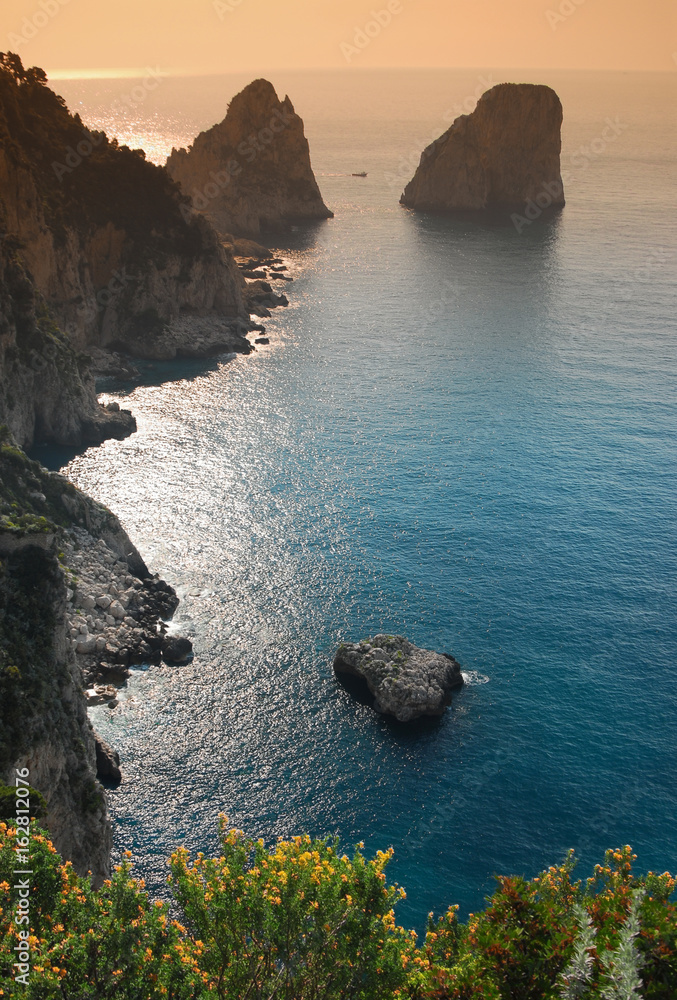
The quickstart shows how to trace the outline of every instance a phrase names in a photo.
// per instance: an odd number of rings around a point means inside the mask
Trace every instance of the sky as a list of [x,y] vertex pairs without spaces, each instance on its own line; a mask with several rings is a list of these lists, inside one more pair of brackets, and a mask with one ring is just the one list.
[[677,70],[677,3],[673,0],[111,0],[109,0],[0,0],[0,49],[19,52],[25,65],[41,65],[54,78],[70,76],[144,75],[149,67],[168,73],[217,73],[279,69],[407,67],[498,67],[550,69]]

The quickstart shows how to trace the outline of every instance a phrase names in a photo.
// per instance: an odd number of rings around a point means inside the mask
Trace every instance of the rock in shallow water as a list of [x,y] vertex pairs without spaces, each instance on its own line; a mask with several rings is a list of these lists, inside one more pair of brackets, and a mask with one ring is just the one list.
[[120,783],[122,779],[122,775],[119,767],[120,761],[119,754],[104,740],[94,731],[96,755],[97,777],[107,779],[116,784]]
[[179,663],[186,661],[192,652],[192,642],[185,637],[173,636],[165,638],[162,648],[162,655],[165,661]]
[[449,703],[451,691],[463,685],[460,665],[450,656],[415,646],[404,637],[381,634],[356,644],[341,643],[333,660],[336,674],[348,674],[364,679],[375,699],[374,706],[378,712],[392,715],[400,721],[410,721],[421,716],[441,715]]

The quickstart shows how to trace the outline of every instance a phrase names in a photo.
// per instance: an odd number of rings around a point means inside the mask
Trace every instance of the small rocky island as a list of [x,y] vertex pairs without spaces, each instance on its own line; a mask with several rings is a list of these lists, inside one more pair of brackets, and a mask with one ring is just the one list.
[[198,135],[189,149],[173,149],[166,166],[169,173],[191,199],[194,210],[206,215],[221,234],[256,235],[263,231],[284,231],[292,222],[327,219],[334,216],[324,203],[311,166],[309,148],[302,119],[297,115],[288,96],[281,102],[271,83],[262,78],[251,83],[232,99],[224,120]]
[[459,663],[451,656],[415,646],[403,636],[380,634],[356,644],[341,642],[334,659],[334,669],[337,675],[352,675],[365,681],[374,699],[374,707],[379,712],[394,716],[398,721],[407,722],[422,716],[440,716],[449,704],[452,690],[462,686],[464,682]]
[[417,171],[401,196],[401,204],[418,211],[445,212],[468,210],[509,210],[523,208],[527,202],[534,201],[539,208],[560,208],[565,204],[560,167],[562,105],[555,91],[544,85],[502,83],[483,94],[473,113],[458,117],[444,134],[424,150]]

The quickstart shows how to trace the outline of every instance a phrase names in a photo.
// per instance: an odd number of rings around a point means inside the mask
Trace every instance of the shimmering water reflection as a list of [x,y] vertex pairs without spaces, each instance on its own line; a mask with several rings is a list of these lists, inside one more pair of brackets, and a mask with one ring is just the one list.
[[[618,214],[627,190],[640,191],[666,137],[639,129],[609,152],[604,175],[591,166],[559,220],[517,236],[514,229],[412,217],[377,187],[349,188],[346,178],[325,176],[322,189],[337,219],[282,246],[296,270],[291,308],[268,322],[272,343],[251,357],[155,366],[137,386],[108,387],[137,414],[138,434],[74,458],[68,475],[118,513],[150,564],[177,587],[182,598],[177,627],[193,636],[197,655],[190,665],[136,671],[120,710],[96,709],[96,725],[120,751],[125,781],[111,796],[118,852],[130,845],[152,890],[162,892],[165,856],[178,843],[211,852],[219,810],[256,836],[337,832],[346,845],[363,839],[368,849],[396,847],[392,873],[409,891],[400,919],[420,926],[427,911],[459,902],[464,911],[478,907],[495,871],[535,873],[574,845],[589,868],[608,846],[630,842],[645,868],[670,867],[677,852],[675,641],[675,352],[669,272],[656,266],[648,282],[635,261],[658,241],[674,254],[668,193],[640,217]],[[414,641],[455,654],[471,680],[441,720],[402,727],[377,716],[336,684],[330,665],[336,643],[378,631],[404,632]],[[326,171],[349,138],[338,126],[318,143]],[[570,142],[591,129],[588,115],[568,121]]]

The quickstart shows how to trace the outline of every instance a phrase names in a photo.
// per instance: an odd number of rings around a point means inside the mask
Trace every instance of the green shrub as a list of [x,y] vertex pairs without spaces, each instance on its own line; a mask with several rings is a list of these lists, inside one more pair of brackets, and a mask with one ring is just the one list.
[[33,823],[31,831],[31,971],[29,985],[19,988],[12,978],[16,943],[15,847],[21,835],[13,826],[0,822],[0,995],[37,1000],[209,1000],[525,1000],[633,1000],[673,1000],[677,995],[677,915],[671,899],[676,883],[671,874],[634,876],[630,847],[610,852],[588,882],[572,882],[573,856],[532,880],[502,877],[485,910],[459,923],[456,906],[430,925],[424,943],[417,949],[415,935],[395,926],[394,905],[403,892],[386,884],[384,870],[393,852],[380,852],[369,861],[358,846],[351,857],[340,855],[335,841],[296,837],[268,849],[227,826],[222,818],[220,857],[209,860],[199,853],[193,862],[182,848],[170,858],[171,883],[182,922],[170,919],[170,903],[149,900],[142,882],[132,879],[128,856],[99,891],[61,862],[47,838]]
[[[10,822],[16,818],[17,797],[15,787],[6,785],[0,783],[0,821],[6,822]],[[37,790],[29,786],[28,789],[29,794],[30,812],[31,817],[35,819],[44,819],[47,814],[47,805],[44,796]]]
[[150,903],[141,883],[130,878],[130,866],[127,860],[97,892],[88,880],[77,876],[68,862],[63,866],[46,836],[33,827],[31,833],[30,972],[28,985],[16,984],[12,970],[20,932],[13,920],[16,910],[14,847],[17,829],[0,823],[0,996],[21,997],[30,1000],[102,1000],[107,997],[122,1000],[191,1000],[208,995],[198,970],[191,943],[186,941],[180,924],[170,920],[166,903]]
[[[550,1000],[579,996],[585,1000],[628,1000],[636,995],[648,1000],[673,1000],[677,995],[677,909],[670,899],[677,883],[671,874],[635,876],[631,868],[635,858],[629,847],[607,852],[604,866],[596,866],[594,876],[584,883],[571,881],[575,862],[572,851],[562,865],[552,867],[531,882],[519,877],[498,877],[499,887],[482,913],[471,915],[465,928],[457,926],[453,909],[434,925],[431,919],[423,950],[428,961],[429,983],[437,989],[431,995],[459,1000]],[[638,970],[642,981],[640,993],[630,992],[630,984]],[[581,952],[591,940],[588,963]],[[574,979],[579,978],[580,992],[574,992]]]
[[402,893],[386,883],[384,869],[393,852],[380,852],[369,862],[357,847],[352,858],[339,854],[337,841],[315,840],[305,836],[279,842],[273,851],[266,850],[262,841],[252,841],[240,831],[228,831],[222,817],[220,858],[211,861],[199,855],[191,865],[184,849],[175,852],[170,862],[175,895],[183,911],[201,968],[220,997],[277,998],[281,1000],[311,1000],[346,996],[359,1000],[388,999],[407,977],[401,957],[414,942],[395,926],[393,905]]

